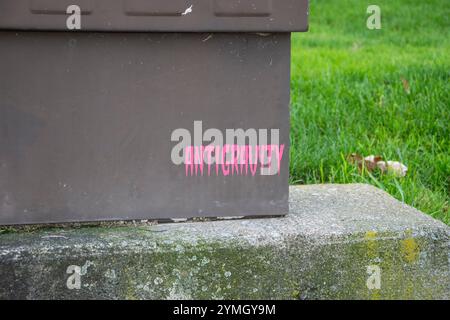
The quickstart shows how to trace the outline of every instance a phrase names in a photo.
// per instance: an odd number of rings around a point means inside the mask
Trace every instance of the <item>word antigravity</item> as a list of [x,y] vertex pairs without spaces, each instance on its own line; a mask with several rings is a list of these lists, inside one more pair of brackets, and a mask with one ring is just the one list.
[[177,129],[172,132],[171,139],[172,142],[179,142],[172,148],[171,157],[172,162],[176,165],[184,165],[186,176],[235,176],[275,175],[280,174],[281,164],[285,147],[284,144],[279,144],[279,129],[270,129],[270,143],[268,143],[268,129],[225,129],[225,142],[224,135],[221,130],[214,128],[210,128],[203,133],[202,126],[202,121],[194,121],[194,132],[193,136],[189,130],[182,128]]

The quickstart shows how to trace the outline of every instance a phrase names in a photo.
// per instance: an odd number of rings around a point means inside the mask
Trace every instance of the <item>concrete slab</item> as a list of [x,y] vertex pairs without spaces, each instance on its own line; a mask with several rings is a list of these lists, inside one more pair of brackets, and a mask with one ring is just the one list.
[[349,185],[324,185],[294,186],[290,188],[290,213],[285,217],[151,225],[69,228],[0,234],[0,298],[53,299],[200,299],[450,299],[450,227],[394,199],[383,191],[367,185],[353,184]]

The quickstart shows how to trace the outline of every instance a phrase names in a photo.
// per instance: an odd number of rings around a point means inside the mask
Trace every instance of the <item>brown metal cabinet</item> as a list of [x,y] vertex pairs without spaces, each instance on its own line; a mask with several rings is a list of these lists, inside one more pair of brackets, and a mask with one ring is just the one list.
[[51,223],[55,222],[255,215],[284,215],[288,210],[290,32],[307,30],[307,0],[157,0],[0,0],[0,224]]

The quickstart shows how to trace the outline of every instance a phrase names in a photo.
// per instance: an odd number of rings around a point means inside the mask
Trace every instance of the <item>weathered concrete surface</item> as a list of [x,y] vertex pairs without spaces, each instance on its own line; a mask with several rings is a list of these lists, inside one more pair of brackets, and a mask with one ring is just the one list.
[[[323,185],[290,187],[290,213],[287,217],[243,220],[166,224],[130,227],[63,229],[0,235],[0,298],[55,299],[92,298],[161,299],[193,298],[300,299],[346,298],[377,299],[450,299],[450,228],[418,211],[395,200],[385,193],[371,186],[355,184],[351,185]],[[381,272],[379,290],[373,275],[368,282],[368,265],[372,271],[378,268]],[[78,283],[77,268],[72,266],[80,266]]]

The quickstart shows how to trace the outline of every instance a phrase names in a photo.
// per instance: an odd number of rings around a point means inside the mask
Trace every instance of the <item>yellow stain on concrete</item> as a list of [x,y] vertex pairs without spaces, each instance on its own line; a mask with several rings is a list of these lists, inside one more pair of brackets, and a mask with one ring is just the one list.
[[379,289],[376,289],[372,291],[370,295],[370,300],[381,300],[381,293]]
[[407,238],[404,238],[406,239],[400,241],[401,245],[401,252],[404,260],[409,263],[413,263],[413,262],[417,261],[420,253],[420,248],[417,242],[412,236],[410,231],[408,231],[407,234]]
[[367,242],[367,252],[368,258],[373,259],[377,257],[378,255],[379,247],[378,249],[377,236],[377,232],[375,231],[367,231],[365,235],[365,239]]

